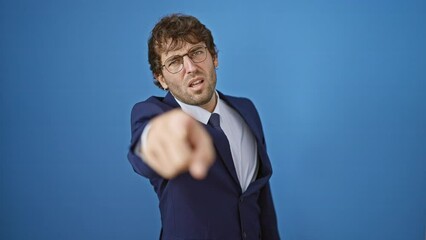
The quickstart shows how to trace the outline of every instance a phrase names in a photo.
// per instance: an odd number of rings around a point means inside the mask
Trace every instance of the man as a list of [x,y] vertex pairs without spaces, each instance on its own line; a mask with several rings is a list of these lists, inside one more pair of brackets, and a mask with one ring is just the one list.
[[131,114],[132,134],[131,145],[128,157],[135,171],[150,180],[158,196],[162,225],[161,239],[217,239],[221,240],[252,239],[279,239],[275,211],[269,184],[269,179],[272,173],[271,165],[267,155],[263,131],[258,113],[250,100],[228,96],[216,90],[216,69],[218,65],[218,55],[210,30],[192,16],[174,14],[162,18],[156,25],[148,42],[149,54],[149,62],[155,79],[154,83],[168,92],[165,97],[152,97],[135,105]]

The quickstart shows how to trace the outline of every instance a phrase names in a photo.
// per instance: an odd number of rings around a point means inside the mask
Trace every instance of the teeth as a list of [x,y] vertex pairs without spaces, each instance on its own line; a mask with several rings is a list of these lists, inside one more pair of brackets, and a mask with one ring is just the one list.
[[202,80],[198,80],[194,82],[190,85],[192,86],[196,85],[202,82]]

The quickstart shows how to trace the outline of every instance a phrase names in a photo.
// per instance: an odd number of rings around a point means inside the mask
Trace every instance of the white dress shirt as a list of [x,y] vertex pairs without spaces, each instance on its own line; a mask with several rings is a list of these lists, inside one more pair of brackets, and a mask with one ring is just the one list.
[[[213,112],[220,115],[220,125],[222,129],[227,137],[230,144],[231,153],[239,182],[243,193],[248,188],[249,184],[255,180],[258,171],[257,150],[257,142],[251,131],[245,122],[239,114],[222,100],[216,92],[216,95],[218,100],[215,108]],[[211,114],[210,112],[198,106],[186,104],[174,98],[181,107],[183,111],[198,121],[204,124],[207,124],[210,118]],[[141,137],[142,143],[143,144],[149,130],[149,125],[144,130]]]
[[[257,142],[248,126],[240,115],[224,101],[220,99],[219,94],[216,94],[218,100],[215,108],[213,112],[220,115],[220,126],[228,139],[231,149],[232,158],[234,161],[235,170],[243,192],[246,190],[250,183],[256,179],[258,169],[257,154]],[[200,122],[207,124],[210,118],[211,113],[208,111],[198,106],[186,104],[176,99],[176,100],[184,112],[188,114]]]

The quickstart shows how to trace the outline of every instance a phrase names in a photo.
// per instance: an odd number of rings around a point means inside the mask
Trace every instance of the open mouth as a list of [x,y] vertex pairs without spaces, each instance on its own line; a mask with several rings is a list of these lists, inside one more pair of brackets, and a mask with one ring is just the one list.
[[203,80],[197,80],[193,82],[188,86],[191,87],[196,87],[200,85],[205,81]]

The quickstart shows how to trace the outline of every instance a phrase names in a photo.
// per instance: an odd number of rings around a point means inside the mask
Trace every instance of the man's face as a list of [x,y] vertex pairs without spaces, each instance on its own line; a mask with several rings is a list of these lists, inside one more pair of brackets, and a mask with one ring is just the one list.
[[[157,80],[159,81],[163,88],[167,88],[177,99],[187,104],[199,106],[209,111],[213,111],[216,104],[215,88],[216,86],[216,73],[215,69],[218,65],[218,59],[213,57],[207,49],[204,50],[207,51],[207,56],[205,60],[195,64],[187,55],[183,57],[183,69],[176,73],[171,73],[165,68],[162,69],[162,75],[156,76]],[[199,47],[205,47],[205,43],[201,42],[196,44],[185,43],[181,49],[176,50],[161,54],[161,59],[162,65],[168,59],[174,56],[181,56],[187,54],[189,50]]]

